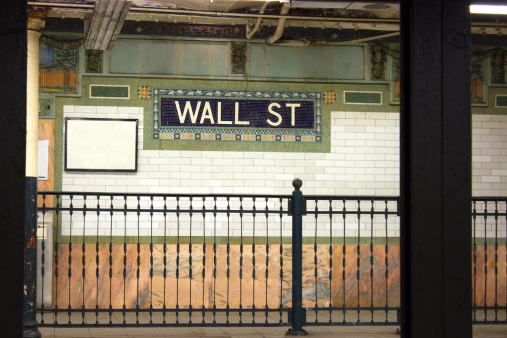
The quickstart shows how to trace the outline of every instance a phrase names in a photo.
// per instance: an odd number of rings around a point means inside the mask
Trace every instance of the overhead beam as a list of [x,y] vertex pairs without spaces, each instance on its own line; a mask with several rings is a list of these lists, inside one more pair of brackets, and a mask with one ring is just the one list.
[[111,49],[114,42],[119,34],[128,14],[132,1],[124,0],[96,0],[92,18],[85,23],[85,49],[92,50],[102,50]]

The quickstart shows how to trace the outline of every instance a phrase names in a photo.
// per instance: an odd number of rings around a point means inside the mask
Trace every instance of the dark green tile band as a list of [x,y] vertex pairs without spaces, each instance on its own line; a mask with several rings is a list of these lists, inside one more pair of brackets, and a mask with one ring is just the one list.
[[[152,242],[155,244],[163,244],[165,240],[163,236],[142,236],[138,238],[137,236],[114,236],[111,238],[107,236],[99,236],[98,242],[108,244],[110,240],[114,244],[137,244],[139,239],[139,244],[149,244]],[[235,237],[217,236],[214,240],[213,236],[206,236],[205,240],[206,244],[213,244],[215,239],[217,244],[227,244],[228,240],[230,244],[238,245],[242,243],[245,244],[254,244],[259,245],[266,244],[267,240],[266,236],[252,237]],[[330,244],[330,237],[303,237],[303,244],[312,244],[316,243],[321,245]],[[181,236],[179,239],[179,244],[189,244],[190,240],[194,244],[203,244],[204,236]],[[332,244],[358,244],[358,238],[354,237],[346,237],[344,242],[344,237],[332,237]],[[280,237],[268,237],[268,244],[289,244],[293,241],[291,237],[282,237],[280,242]],[[382,245],[386,244],[386,237],[373,237],[373,244],[378,245]],[[165,241],[168,244],[177,244],[178,240],[178,236],[166,236]],[[392,245],[399,245],[399,237],[387,237],[387,244]],[[58,236],[58,244],[69,244],[69,236]],[[97,240],[97,236],[84,236],[84,242],[94,244]],[[83,243],[83,237],[81,236],[72,236],[72,243]],[[370,237],[365,238],[360,238],[359,244],[370,245]]]
[[355,92],[347,91],[345,92],[344,93],[344,101],[345,103],[360,104],[382,104],[382,93],[380,92]]
[[123,86],[116,86],[90,85],[90,98],[118,98],[129,99],[129,85]]
[[496,97],[496,101],[495,105],[497,108],[500,107],[507,107],[507,95],[497,95]]

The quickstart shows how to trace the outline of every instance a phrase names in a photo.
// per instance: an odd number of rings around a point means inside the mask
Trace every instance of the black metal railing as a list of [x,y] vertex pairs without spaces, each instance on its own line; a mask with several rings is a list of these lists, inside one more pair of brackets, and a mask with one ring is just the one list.
[[[390,247],[394,242],[399,249],[399,230],[398,197],[366,196],[304,196],[307,206],[307,223],[313,223],[313,259],[305,261],[313,271],[315,302],[307,307],[307,312],[314,312],[307,315],[307,324],[349,324],[390,325],[399,323],[399,256],[394,258],[390,269]],[[339,294],[339,301],[334,304],[330,301],[326,307],[318,299],[323,290],[318,287],[326,287],[328,295]],[[337,275],[333,274],[333,264],[342,265],[341,274]],[[322,276],[322,266],[326,261],[329,268],[328,276]],[[333,253],[338,250],[340,255]],[[333,257],[339,261],[333,262]],[[328,249],[325,253],[319,252]],[[321,218],[326,219],[322,223]]]
[[[399,236],[398,197],[366,196],[304,196],[294,181],[296,189],[292,195],[243,195],[135,194],[67,192],[39,192],[39,294],[39,321],[42,326],[166,326],[188,325],[235,326],[291,326],[293,334],[302,331],[302,325],[399,325]],[[505,323],[507,259],[505,248],[506,198],[488,199],[473,200],[473,320],[477,323]]]
[[507,254],[506,250],[507,236],[506,222],[507,218],[507,197],[479,197],[472,200],[472,249],[473,279],[472,283],[473,291],[473,323],[507,323]]
[[[46,223],[50,213],[55,230],[52,293],[52,307],[42,303],[40,307],[40,324],[48,326],[119,326],[174,325],[289,325],[284,313],[288,311],[284,293],[291,281],[282,272],[290,270],[284,262],[290,262],[290,252],[283,246],[290,243],[290,219],[284,220],[288,213],[289,196],[208,195],[167,195],[41,192],[42,205],[39,209],[41,223]],[[47,259],[44,252],[41,257],[40,280],[45,281]],[[275,246],[279,247],[278,264],[272,264],[274,254],[269,251]],[[46,247],[47,236],[43,235],[41,245],[43,252]],[[50,195],[54,200],[48,205]]]

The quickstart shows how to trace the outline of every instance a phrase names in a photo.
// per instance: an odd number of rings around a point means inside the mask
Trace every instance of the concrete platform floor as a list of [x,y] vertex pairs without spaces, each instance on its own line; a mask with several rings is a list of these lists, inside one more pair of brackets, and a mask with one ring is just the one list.
[[[151,338],[158,337],[236,337],[240,338],[255,337],[264,337],[269,338],[282,337],[286,337],[287,327],[247,327],[241,328],[237,327],[221,328],[212,327],[168,328],[170,327],[162,328],[49,328],[45,327],[39,329],[43,337],[70,337],[74,338],[89,337],[147,337]],[[334,337],[342,338],[347,337],[358,338],[362,337],[366,338],[381,337],[401,337],[395,333],[398,326],[310,326],[304,328],[309,332],[308,337]],[[507,337],[507,325],[492,324],[490,325],[474,325],[473,332],[473,338],[503,338]]]

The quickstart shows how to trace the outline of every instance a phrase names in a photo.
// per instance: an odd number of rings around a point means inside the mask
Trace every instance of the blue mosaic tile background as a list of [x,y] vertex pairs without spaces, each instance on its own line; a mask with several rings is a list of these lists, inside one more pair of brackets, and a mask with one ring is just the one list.
[[[238,128],[280,128],[313,129],[314,125],[314,101],[274,100],[247,100],[243,99],[239,100],[227,99],[194,99],[181,99],[162,97],[160,105],[160,123],[161,127],[169,126],[174,127],[183,126],[208,127],[213,126],[225,128],[229,125]],[[270,113],[268,108],[272,104],[271,110],[279,114],[280,116]],[[236,102],[238,107],[236,117]],[[219,104],[221,114],[219,119]],[[290,105],[299,105],[299,107],[293,107]],[[236,119],[241,123],[235,124]],[[294,117],[291,111],[294,109]],[[185,120],[181,124],[181,119]],[[222,124],[218,123],[222,120]]]
[[[170,140],[260,141],[323,142],[322,131],[322,92],[283,92],[208,90],[163,89],[155,88],[152,95],[153,109],[153,139]],[[221,121],[231,121],[231,124],[218,124],[218,102],[221,102]],[[273,106],[272,110],[278,113],[280,117],[268,112],[268,106],[275,102],[281,107]],[[294,121],[292,121],[292,108],[286,104],[299,104],[301,107],[295,107]],[[236,103],[239,104],[237,121],[249,122],[248,125],[239,123],[235,124],[236,118]],[[193,118],[189,110],[184,117],[187,101],[192,108]],[[179,102],[181,118],[186,120],[181,123],[175,101]],[[199,101],[202,101],[197,115],[196,110]],[[268,118],[272,123],[268,123]]]

